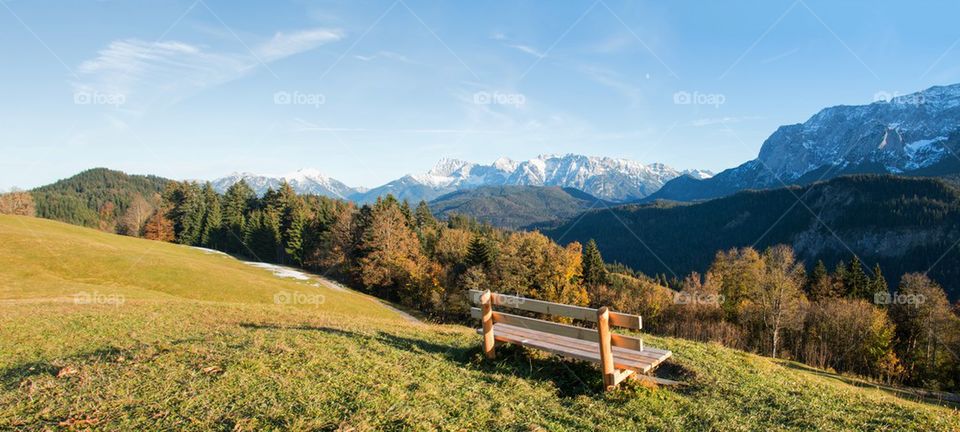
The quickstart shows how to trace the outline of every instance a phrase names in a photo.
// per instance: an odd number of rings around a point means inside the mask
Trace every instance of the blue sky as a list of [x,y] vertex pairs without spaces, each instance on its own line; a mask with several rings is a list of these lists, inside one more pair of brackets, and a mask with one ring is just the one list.
[[35,187],[95,166],[176,178],[211,179],[239,170],[278,175],[308,166],[354,186],[376,186],[406,173],[426,171],[442,156],[489,163],[501,155],[520,160],[548,153],[578,153],[666,163],[678,168],[725,169],[754,158],[764,139],[780,125],[802,122],[824,106],[870,103],[878,93],[904,94],[934,85],[960,83],[960,30],[956,25],[960,3],[872,1],[619,2],[614,0],[451,2],[407,0],[397,1],[82,1],[0,0],[0,190]]

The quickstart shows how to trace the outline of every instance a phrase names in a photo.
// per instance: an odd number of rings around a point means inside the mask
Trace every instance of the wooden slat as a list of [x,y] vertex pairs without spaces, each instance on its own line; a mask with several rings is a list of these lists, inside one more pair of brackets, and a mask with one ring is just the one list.
[[[591,322],[597,322],[597,309],[556,303],[503,294],[493,293],[493,305],[508,307],[527,311],[571,318]],[[610,312],[610,325],[638,330],[642,329],[642,320],[641,316],[614,312]],[[469,295],[472,303],[480,304],[479,298],[483,291],[475,290],[470,290]]]
[[[546,333],[501,323],[494,326],[494,333],[499,343],[512,343],[524,346],[523,340],[529,342],[525,345],[535,349],[536,342],[549,343],[552,353],[562,355],[565,350],[573,354],[566,356],[572,358],[599,363],[599,352],[597,343]],[[633,351],[621,348],[613,347],[615,366],[620,369],[628,369],[643,373],[647,373],[670,356],[655,356],[649,353]],[[478,329],[477,333],[482,335],[482,329]]]
[[[585,340],[596,343],[599,342],[599,335],[595,330],[569,325],[556,323],[538,319],[518,316],[494,311],[493,316],[495,323],[500,322],[548,333]],[[643,351],[643,344],[642,339],[611,333],[611,339],[614,346],[630,349],[638,351]],[[482,318],[482,311],[478,308],[471,308],[471,316],[478,319]]]
[[[572,348],[567,346],[557,344],[541,339],[529,338],[507,332],[497,332],[495,329],[495,337],[498,341],[511,343],[527,347],[538,349],[562,356],[596,363],[600,363],[599,351],[590,351]],[[614,357],[614,364],[615,368],[637,370],[643,372],[650,370],[650,364],[643,364]]]
[[[567,346],[573,349],[577,349],[594,352],[598,350],[598,344],[593,342],[540,332],[506,324],[495,325],[495,332],[502,332],[511,334],[520,337],[542,339],[552,343]],[[651,353],[647,351],[636,351],[618,347],[613,347],[614,356],[623,359],[655,365],[661,362],[670,356]]]

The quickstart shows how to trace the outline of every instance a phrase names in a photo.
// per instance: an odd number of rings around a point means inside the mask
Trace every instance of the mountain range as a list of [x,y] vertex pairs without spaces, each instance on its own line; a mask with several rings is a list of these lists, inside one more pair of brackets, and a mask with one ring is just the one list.
[[429,201],[452,192],[486,186],[555,186],[563,188],[574,188],[601,199],[616,202],[629,202],[644,198],[662,187],[667,181],[683,176],[699,179],[709,178],[713,173],[705,170],[689,170],[681,171],[660,163],[645,164],[625,159],[568,154],[563,156],[553,155],[542,155],[526,161],[516,161],[506,158],[500,158],[488,165],[473,163],[456,159],[441,159],[428,173],[410,174],[373,189],[352,188],[337,180],[324,176],[315,170],[304,169],[287,175],[269,176],[246,173],[237,173],[212,181],[214,188],[220,192],[242,179],[260,195],[270,188],[277,189],[285,180],[299,193],[314,194],[347,199],[361,203],[368,203],[388,194],[414,202],[422,200]]
[[745,189],[763,189],[796,184],[800,185],[850,174],[895,174],[913,176],[938,176],[960,172],[960,90],[960,84],[937,86],[918,92],[892,98],[884,98],[868,105],[830,107],[822,110],[803,123],[780,127],[764,142],[757,158],[706,179],[683,177],[673,179],[657,192],[645,197],[644,202],[660,199],[679,201],[703,200],[728,195]]

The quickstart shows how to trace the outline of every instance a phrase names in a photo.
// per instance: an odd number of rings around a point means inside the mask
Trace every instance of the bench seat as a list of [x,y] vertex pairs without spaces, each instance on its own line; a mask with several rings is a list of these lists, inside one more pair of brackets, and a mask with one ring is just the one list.
[[[534,330],[504,323],[495,323],[492,328],[496,342],[508,343],[541,350],[565,357],[597,363],[601,363],[599,344],[595,342]],[[649,372],[673,354],[669,351],[646,347],[641,351],[618,347],[612,347],[614,366],[618,369],[629,370],[645,374]],[[478,333],[482,333],[482,329],[478,329]]]

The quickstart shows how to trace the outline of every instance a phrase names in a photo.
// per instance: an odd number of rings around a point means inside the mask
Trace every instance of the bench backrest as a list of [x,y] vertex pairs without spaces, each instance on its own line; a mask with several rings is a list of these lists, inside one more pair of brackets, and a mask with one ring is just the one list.
[[[526,311],[570,318],[590,322],[598,322],[598,309],[549,302],[516,296],[494,293],[490,293],[491,306],[502,306]],[[595,342],[599,342],[601,336],[597,330],[571,325],[563,324],[496,311],[492,311],[493,322],[499,322],[563,336]],[[638,330],[642,329],[642,320],[640,316],[608,311],[610,325]],[[610,333],[612,345],[624,348],[643,351],[643,341],[638,338]],[[469,298],[473,304],[480,305],[484,291],[469,290]],[[472,318],[483,319],[483,309],[476,307],[472,307],[471,312]]]

